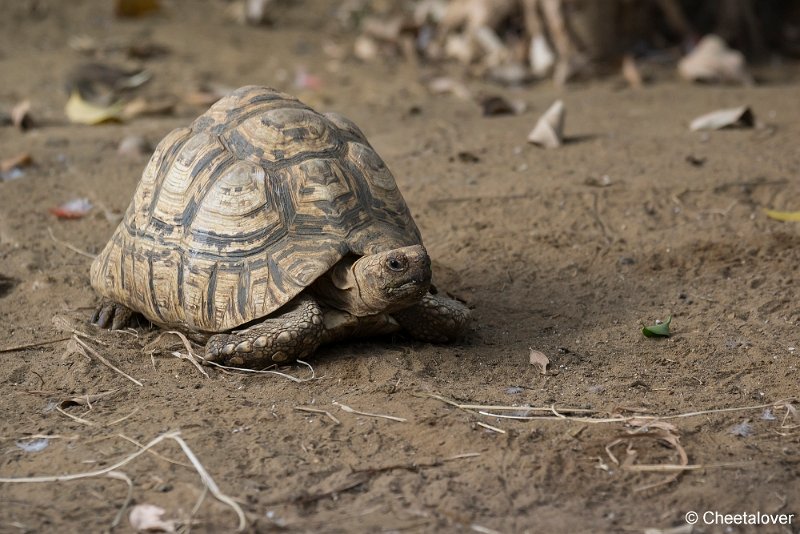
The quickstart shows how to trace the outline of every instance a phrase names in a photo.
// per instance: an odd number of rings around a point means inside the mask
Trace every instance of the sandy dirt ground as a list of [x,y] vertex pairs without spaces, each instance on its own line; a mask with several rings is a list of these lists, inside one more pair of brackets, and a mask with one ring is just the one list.
[[[193,532],[234,532],[237,514],[209,493],[177,443],[168,439],[122,466],[113,466],[159,436],[176,430],[216,483],[245,512],[248,532],[628,532],[685,527],[675,532],[798,532],[800,520],[785,526],[685,525],[686,512],[800,514],[800,424],[795,407],[800,379],[800,237],[797,224],[768,219],[761,208],[800,209],[800,94],[796,67],[766,70],[755,88],[689,86],[664,69],[645,90],[628,90],[613,76],[557,91],[547,83],[512,90],[468,80],[474,94],[499,94],[528,104],[520,115],[484,117],[475,101],[428,93],[424,82],[442,68],[390,60],[366,65],[351,59],[334,60],[320,51],[325,43],[351,44],[324,3],[282,8],[273,27],[244,27],[226,20],[224,1],[170,2],[152,18],[116,20],[106,2],[4,1],[0,29],[1,108],[30,98],[36,127],[26,132],[0,126],[0,157],[29,152],[35,162],[18,179],[0,182],[0,349],[70,337],[69,328],[140,385],[60,342],[0,354],[0,478],[63,475],[112,469],[131,481],[129,506],[152,503]],[[451,345],[432,345],[399,338],[355,341],[323,348],[309,361],[318,379],[296,383],[278,376],[208,371],[208,379],[186,360],[142,351],[159,333],[147,327],[124,333],[95,330],[86,322],[98,300],[88,282],[89,259],[66,245],[93,254],[105,244],[130,199],[148,156],[120,157],[116,146],[125,135],[141,134],[152,144],[205,110],[181,99],[201,83],[270,85],[297,95],[317,109],[338,111],[358,123],[394,173],[431,253],[437,286],[467,302],[475,317],[465,341]],[[89,36],[102,52],[96,59],[123,65],[133,43],[157,43],[168,52],[143,63],[155,75],[142,94],[179,98],[174,114],[99,126],[71,125],[64,116],[66,73],[87,57],[67,45],[74,36]],[[130,490],[123,479],[99,475],[70,481],[0,482],[0,532],[102,532],[110,529]],[[538,115],[560,96],[566,102],[568,144],[556,150],[542,150],[524,142]],[[762,127],[705,133],[689,132],[689,120],[712,109],[750,104]],[[88,197],[96,208],[81,220],[58,220],[47,209],[75,197]],[[672,315],[672,337],[644,338],[640,327]],[[298,68],[319,77],[317,89],[295,87]],[[529,361],[530,348],[551,360],[545,375]],[[306,379],[310,369],[294,364],[278,370]],[[349,413],[339,406],[403,419],[393,420]],[[115,531],[132,531],[125,512]],[[463,408],[441,400],[500,408]]]

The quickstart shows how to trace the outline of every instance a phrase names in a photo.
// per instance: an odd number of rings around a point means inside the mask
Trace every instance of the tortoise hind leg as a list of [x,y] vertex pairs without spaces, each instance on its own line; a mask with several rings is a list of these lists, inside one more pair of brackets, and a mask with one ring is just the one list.
[[207,360],[233,366],[250,367],[263,367],[271,364],[291,361],[308,356],[321,344],[324,330],[323,313],[318,303],[309,296],[301,295],[285,306],[279,315],[268,318],[252,327],[227,334],[219,334],[211,336],[206,344],[205,355]]
[[459,301],[437,294],[428,293],[416,304],[401,311],[392,313],[392,315],[406,332],[416,339],[429,342],[440,343],[453,341],[465,334],[470,315],[469,309]]
[[123,305],[107,299],[103,299],[91,318],[91,323],[101,328],[115,330],[127,327],[134,315],[133,311]]

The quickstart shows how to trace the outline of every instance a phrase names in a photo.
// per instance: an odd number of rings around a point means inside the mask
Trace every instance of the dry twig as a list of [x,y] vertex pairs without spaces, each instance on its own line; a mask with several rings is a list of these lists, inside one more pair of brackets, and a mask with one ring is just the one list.
[[71,244],[65,241],[56,238],[51,228],[49,226],[47,229],[50,236],[52,240],[58,244],[62,245],[76,253],[81,255],[92,259],[96,258],[96,255],[87,252],[83,250],[78,248]]
[[232,508],[238,517],[237,531],[243,531],[247,524],[245,514],[239,505],[230,497],[221,492],[213,479],[187,444],[180,436],[180,431],[170,431],[156,437],[137,451],[110,466],[98,470],[67,475],[23,477],[0,477],[0,483],[37,483],[62,482],[96,477],[106,475],[129,463],[156,445],[167,439],[177,442],[199,475],[204,484],[216,499]]
[[407,419],[399,417],[388,415],[378,414],[367,412],[358,411],[354,409],[349,406],[342,404],[334,400],[332,404],[339,406],[343,411],[354,414],[377,418],[382,418],[399,422],[406,422]]
[[337,425],[341,424],[340,420],[339,420],[328,411],[309,407],[301,406],[295,406],[294,409],[300,411],[314,413],[324,414],[329,418]]
[[83,348],[90,353],[88,354],[84,353],[87,357],[91,354],[102,363],[127,379],[141,387],[143,387],[142,383],[129,375],[112,364],[106,358],[101,355],[94,349],[80,338],[76,333],[72,338]]
[[0,348],[0,353],[14,352],[47,345],[70,340],[72,337],[64,337],[48,340],[25,344],[2,348]]

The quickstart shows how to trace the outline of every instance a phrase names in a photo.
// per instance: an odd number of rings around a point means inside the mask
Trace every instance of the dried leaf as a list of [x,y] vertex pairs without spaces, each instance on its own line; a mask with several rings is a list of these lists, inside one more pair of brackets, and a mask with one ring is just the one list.
[[670,324],[673,317],[669,316],[666,321],[649,326],[642,327],[642,333],[647,337],[670,337]]
[[530,133],[528,137],[528,141],[534,144],[547,148],[558,148],[563,142],[563,133],[565,117],[565,108],[562,100],[556,100],[541,117],[534,128]]
[[0,173],[6,173],[16,168],[20,168],[32,165],[33,161],[30,153],[24,152],[0,161]]
[[109,122],[121,122],[123,115],[124,105],[119,102],[106,106],[97,105],[88,102],[81,97],[78,90],[73,90],[65,108],[65,112],[69,120],[74,123],[93,125]]
[[711,130],[716,130],[728,127],[744,127],[749,128],[754,126],[755,122],[755,117],[751,110],[748,106],[741,106],[741,107],[718,110],[708,113],[694,119],[690,124],[690,131]]
[[790,222],[800,222],[800,211],[778,211],[774,210],[764,209],[764,212],[769,218],[781,221]]
[[539,366],[541,375],[546,375],[548,366],[550,362],[546,355],[539,351],[530,348],[529,361],[531,365]]
[[50,213],[61,219],[75,219],[82,218],[90,212],[93,206],[91,202],[86,198],[76,198],[62,204],[58,207],[50,208]]
[[131,508],[129,515],[129,521],[134,530],[139,531],[175,533],[176,529],[176,524],[175,520],[163,520],[162,517],[165,513],[164,509],[156,505],[146,504],[139,504]]
[[59,407],[64,408],[75,406],[89,406],[96,401],[114,395],[117,390],[111,390],[100,393],[94,394],[88,394],[81,396],[74,397],[62,400],[58,405]]

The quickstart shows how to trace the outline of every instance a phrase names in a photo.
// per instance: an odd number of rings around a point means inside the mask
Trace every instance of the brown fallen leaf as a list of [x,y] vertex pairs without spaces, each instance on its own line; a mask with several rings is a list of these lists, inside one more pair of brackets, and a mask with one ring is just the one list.
[[539,366],[541,375],[547,375],[547,368],[550,362],[546,355],[539,351],[530,348],[529,360],[531,365]]
[[13,125],[23,131],[27,130],[33,127],[34,123],[30,113],[30,101],[26,99],[15,105],[11,110],[10,115]]
[[0,172],[5,173],[10,171],[15,168],[19,168],[29,166],[33,164],[32,156],[27,151],[0,161]]

